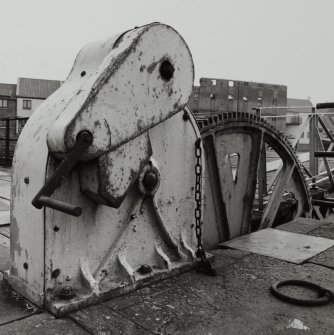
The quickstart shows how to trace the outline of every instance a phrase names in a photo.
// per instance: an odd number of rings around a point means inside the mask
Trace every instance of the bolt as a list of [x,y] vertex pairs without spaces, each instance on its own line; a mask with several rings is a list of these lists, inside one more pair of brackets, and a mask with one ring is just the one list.
[[25,183],[28,184],[29,184],[29,177],[25,177],[24,180]]
[[167,60],[166,60],[161,63],[159,70],[161,76],[165,81],[169,81],[172,78],[175,71],[175,69],[173,65]]
[[75,294],[71,286],[66,286],[62,288],[59,294],[59,297],[64,300],[68,300],[74,298],[75,296]]
[[53,278],[57,278],[58,277],[60,273],[60,269],[56,269],[52,271],[51,276]]
[[158,179],[156,174],[152,172],[149,172],[145,175],[144,180],[144,184],[147,189],[152,190],[153,190],[156,185],[157,185]]
[[147,274],[152,272],[152,269],[150,265],[142,265],[137,271],[141,274],[143,274],[141,275]]

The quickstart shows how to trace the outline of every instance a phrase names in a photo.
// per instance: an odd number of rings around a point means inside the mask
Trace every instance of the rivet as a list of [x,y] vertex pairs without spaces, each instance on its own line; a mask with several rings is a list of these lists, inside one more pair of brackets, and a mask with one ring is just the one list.
[[66,286],[62,288],[60,293],[59,296],[62,299],[67,300],[71,299],[75,297],[75,294],[71,286]]
[[157,185],[158,179],[157,175],[155,173],[149,172],[145,175],[144,180],[144,184],[147,189],[152,190],[153,190],[156,185]]
[[183,119],[185,121],[186,121],[190,119],[190,118],[187,112],[185,111],[184,110]]
[[24,180],[25,183],[28,184],[29,184],[29,177],[25,177]]
[[150,265],[146,265],[147,264],[140,266],[140,267],[137,271],[141,274],[147,274],[152,272],[152,269]]
[[57,278],[58,277],[60,273],[60,269],[56,269],[52,271],[51,276],[53,278]]

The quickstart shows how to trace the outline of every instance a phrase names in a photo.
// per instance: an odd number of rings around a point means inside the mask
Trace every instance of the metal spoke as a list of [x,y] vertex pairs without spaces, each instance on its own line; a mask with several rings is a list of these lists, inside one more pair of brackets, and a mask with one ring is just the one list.
[[259,229],[267,228],[271,227],[274,221],[285,190],[285,186],[291,177],[295,167],[295,162],[289,162],[285,161],[279,175],[274,188],[263,215]]

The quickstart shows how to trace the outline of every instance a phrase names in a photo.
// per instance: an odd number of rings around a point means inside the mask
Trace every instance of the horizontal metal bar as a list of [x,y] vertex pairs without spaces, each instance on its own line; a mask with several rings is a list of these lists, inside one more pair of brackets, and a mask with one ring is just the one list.
[[334,108],[334,102],[327,102],[325,103],[319,103],[316,105],[316,109],[321,109]]
[[80,216],[82,213],[82,209],[81,207],[70,204],[45,196],[40,196],[37,201],[37,202],[39,206],[38,207],[42,208],[43,206],[51,208],[76,217]]
[[315,151],[314,153],[314,157],[334,157],[334,151]]
[[318,206],[322,206],[330,208],[334,208],[334,199],[332,200],[327,200],[329,199],[324,200],[312,199],[312,205]]

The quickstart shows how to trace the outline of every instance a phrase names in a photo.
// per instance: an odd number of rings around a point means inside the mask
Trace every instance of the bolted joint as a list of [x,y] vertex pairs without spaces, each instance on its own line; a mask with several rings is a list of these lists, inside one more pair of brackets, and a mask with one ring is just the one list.
[[149,172],[145,174],[143,182],[145,187],[149,190],[153,190],[156,186],[158,182],[158,176],[152,171]]
[[71,299],[75,297],[75,294],[72,287],[70,286],[66,286],[62,288],[59,294],[59,298],[64,299],[62,300],[67,300]]

